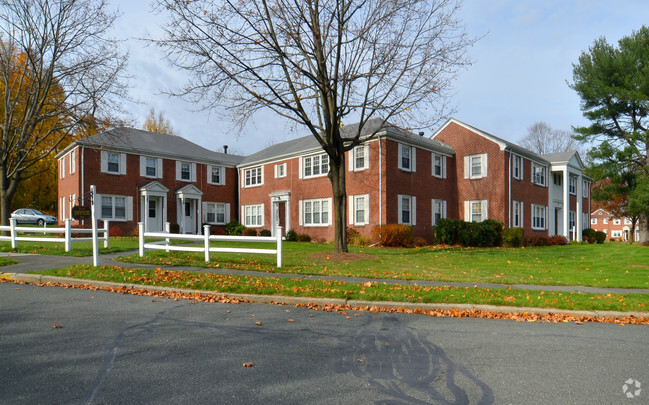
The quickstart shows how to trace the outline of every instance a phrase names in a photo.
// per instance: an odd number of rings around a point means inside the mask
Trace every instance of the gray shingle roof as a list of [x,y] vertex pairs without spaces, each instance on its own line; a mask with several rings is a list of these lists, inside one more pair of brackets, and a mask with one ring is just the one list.
[[[395,140],[402,141],[425,148],[451,155],[455,154],[453,148],[438,141],[425,137],[417,135],[411,132],[388,123],[382,124],[382,119],[376,118],[367,121],[363,127],[361,133],[361,138],[375,133],[381,136],[386,136]],[[310,135],[273,145],[258,152],[246,157],[242,160],[241,165],[246,165],[293,156],[310,152],[321,150],[321,146],[313,135]],[[343,138],[351,138],[356,135],[359,125],[358,123],[346,126],[341,129],[341,134]]]
[[119,127],[76,141],[76,144],[94,148],[107,149],[129,153],[147,154],[174,159],[184,159],[202,162],[214,162],[226,165],[235,166],[241,162],[242,156],[211,151],[181,137],[124,127]]

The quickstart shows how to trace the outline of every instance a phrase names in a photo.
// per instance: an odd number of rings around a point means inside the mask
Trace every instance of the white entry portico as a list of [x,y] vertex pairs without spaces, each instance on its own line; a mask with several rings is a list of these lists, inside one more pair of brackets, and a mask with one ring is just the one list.
[[180,188],[176,192],[177,217],[181,234],[195,234],[201,230],[201,225],[199,222],[202,217],[201,212],[201,203],[203,192],[195,186],[190,184]]
[[164,229],[164,225],[167,221],[167,194],[169,189],[157,181],[153,181],[139,188],[140,196],[140,217],[144,223],[145,231],[150,232],[162,232]]

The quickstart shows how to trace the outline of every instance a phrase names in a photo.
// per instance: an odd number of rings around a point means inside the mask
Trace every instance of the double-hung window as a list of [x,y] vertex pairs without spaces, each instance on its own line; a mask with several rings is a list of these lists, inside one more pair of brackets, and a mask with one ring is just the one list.
[[257,186],[263,184],[262,170],[262,166],[258,166],[244,170],[244,186],[246,187]]
[[243,206],[244,216],[244,225],[248,227],[259,227],[263,226],[263,204],[257,204],[255,205],[249,205]]
[[569,193],[574,195],[576,194],[577,182],[577,177],[571,176],[569,178]]
[[416,172],[416,147],[399,143],[398,146],[398,168],[407,171]]
[[523,177],[523,171],[522,173],[523,167],[523,159],[521,156],[513,155],[512,163],[513,167],[512,169],[513,175],[514,178],[518,179],[522,179]]
[[129,205],[132,204],[132,198],[123,196],[101,195],[101,219],[112,220],[130,220],[130,214],[129,216],[130,209]]
[[465,211],[464,220],[468,222],[481,222],[488,219],[488,200],[475,200],[471,201],[465,201]]
[[276,164],[275,167],[275,178],[281,178],[286,177],[287,167],[287,163],[283,163],[279,164]]
[[216,185],[225,185],[225,168],[222,166],[208,166],[208,183]]
[[576,212],[574,211],[569,211],[569,231],[572,231],[575,226],[576,222]]
[[433,199],[432,202],[432,226],[436,226],[441,219],[447,217],[447,204],[445,200]]
[[540,205],[532,204],[532,228],[536,230],[546,230],[546,206]]
[[323,176],[328,174],[329,170],[329,158],[327,154],[321,154],[304,157],[302,162],[303,168],[303,178],[316,177]]
[[546,181],[547,167],[542,165],[540,165],[533,163],[532,166],[532,181],[533,183],[539,185],[544,186],[546,185]]
[[119,165],[120,163],[120,155],[117,153],[108,152],[107,157],[107,171],[110,173],[120,173]]
[[157,159],[148,157],[146,157],[145,166],[145,173],[147,177],[157,177]]
[[363,145],[359,145],[355,147],[351,150],[349,166],[349,171],[360,171],[369,168],[369,145],[365,144]]
[[186,162],[181,162],[181,174],[180,179],[186,181],[190,181],[191,179],[191,164]]
[[304,200],[302,203],[302,209],[303,215],[302,222],[304,226],[326,226],[330,225],[330,217],[331,199],[314,199],[312,200]]
[[597,223],[597,218],[592,218],[591,221],[591,225],[596,225]]
[[76,167],[76,149],[73,149],[70,153],[70,172],[71,174],[75,173]]
[[126,174],[126,153],[111,152],[103,150],[100,153],[100,171],[103,173],[119,174],[123,175]]
[[229,204],[224,203],[208,202],[204,202],[205,218],[205,222],[212,224],[225,224],[229,221],[226,221],[226,213],[229,208]]
[[432,175],[436,177],[442,178],[446,178],[446,156],[435,153],[432,153],[432,162],[433,166],[432,171]]
[[487,172],[488,154],[479,154],[473,155],[465,156],[464,161],[464,178],[471,179],[475,179],[482,178],[487,176]]
[[398,195],[398,223],[408,225],[416,225],[416,197],[408,195]]
[[583,198],[589,198],[590,196],[590,182],[585,180],[583,180],[582,185],[582,190]]
[[365,225],[369,224],[369,194],[361,195],[349,196],[349,225]]
[[523,202],[517,201],[513,201],[512,206],[512,227],[523,227]]

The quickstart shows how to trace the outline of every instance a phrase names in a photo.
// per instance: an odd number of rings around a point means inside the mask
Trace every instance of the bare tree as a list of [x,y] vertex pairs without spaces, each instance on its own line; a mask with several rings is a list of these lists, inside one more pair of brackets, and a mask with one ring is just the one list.
[[[193,80],[179,93],[203,104],[205,108],[224,108],[241,126],[258,110],[267,108],[307,129],[318,141],[329,158],[329,178],[332,184],[334,206],[335,252],[347,252],[346,227],[345,152],[376,134],[362,135],[365,123],[374,117],[408,128],[434,125],[447,109],[445,96],[458,70],[469,63],[465,53],[474,40],[468,38],[456,15],[460,5],[456,0],[323,0],[200,1],[159,0],[159,6],[170,14],[170,21],[165,28],[165,38],[156,42],[164,48],[173,64],[192,73]],[[359,124],[351,134],[341,136],[341,126],[355,122]]]
[[119,44],[107,35],[118,15],[108,12],[105,0],[0,0],[0,131],[0,182],[1,222],[7,224],[12,199],[19,183],[38,172],[38,162],[54,151],[62,141],[98,116],[108,117],[120,108],[112,101],[126,92],[121,80],[127,57],[119,52]]
[[584,147],[578,141],[573,138],[573,134],[569,131],[554,129],[544,122],[537,122],[528,128],[528,133],[520,142],[521,146],[526,148],[541,155],[545,154],[558,153],[572,151],[578,151],[583,160],[586,157]]
[[176,134],[170,123],[168,119],[165,118],[162,112],[160,112],[156,115],[154,108],[151,108],[142,128],[147,131],[166,134],[171,135],[176,135]]

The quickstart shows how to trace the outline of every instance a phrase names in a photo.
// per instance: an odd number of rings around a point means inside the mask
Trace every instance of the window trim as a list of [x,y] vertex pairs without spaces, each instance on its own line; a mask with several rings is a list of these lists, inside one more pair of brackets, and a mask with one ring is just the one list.
[[[242,214],[242,218],[244,226],[252,228],[260,228],[264,226],[264,204],[250,204],[241,206]],[[248,215],[248,209],[252,210],[255,209],[258,211],[255,213],[251,213],[251,215]],[[248,222],[248,217],[259,219],[255,221]]]
[[569,180],[568,189],[570,195],[576,195],[577,193],[577,180],[578,180],[576,176],[569,176]]
[[[264,182],[263,169],[263,165],[259,165],[245,169],[243,169],[243,175],[241,180],[242,182],[242,187],[246,188],[263,186]],[[253,171],[254,171],[259,173],[253,173]],[[248,175],[250,172],[250,176]]]
[[[488,210],[489,204],[489,200],[468,200],[464,202],[464,221],[469,222],[482,222],[489,219]],[[474,221],[473,219],[474,215],[473,210],[474,205],[480,203],[480,214],[481,218],[480,221]]]
[[[315,154],[311,154],[300,158],[300,172],[301,178],[305,179],[310,178],[315,178],[327,176],[329,171],[329,157],[327,153],[319,153]],[[313,161],[316,157],[318,160],[318,164],[314,166]],[[314,174],[314,169],[316,166],[318,169],[318,174]],[[311,173],[307,175],[306,172],[307,168],[310,169]],[[308,158],[310,163],[308,168],[306,164]],[[322,162],[326,159],[326,164]],[[326,168],[326,171],[323,171],[323,168]]]
[[[349,171],[361,171],[369,169],[369,144],[361,144],[363,145],[358,145],[351,149],[348,156],[349,162]],[[357,161],[358,157],[357,155],[359,151],[363,151],[363,165],[359,166]]]
[[512,157],[512,177],[516,179],[521,180],[524,178],[523,169],[523,157],[515,154],[513,154]]
[[[531,179],[532,183],[536,185],[543,186],[547,186],[547,166],[542,165],[532,162]],[[537,174],[536,168],[543,169]]]
[[[416,196],[404,195],[398,194],[398,223],[412,226],[416,226],[417,211]],[[404,206],[403,204],[404,200],[408,200],[409,221],[407,222],[403,220]]]
[[438,221],[436,220],[436,216],[437,212],[436,208],[440,208],[440,219],[447,218],[447,201],[440,199],[431,199],[431,226],[437,226]]
[[[230,203],[221,202],[203,201],[203,211],[204,215],[203,222],[207,224],[214,225],[224,225],[230,222]],[[214,207],[214,221],[209,221],[208,218],[210,205]],[[218,221],[218,214],[217,207],[222,206],[223,210],[223,221]]]
[[[485,154],[478,154],[468,155],[464,157],[464,179],[479,179],[484,178],[488,176],[488,154],[484,153]],[[474,175],[473,172],[473,159],[480,159],[480,174]]]
[[512,203],[512,228],[520,228],[524,227],[524,202],[513,200]]
[[274,174],[275,178],[285,178],[287,175],[287,164],[285,161],[284,163],[276,164],[274,167]]
[[[446,155],[441,154],[432,152],[431,157],[432,166],[432,170],[431,174],[435,177],[444,179],[447,178],[447,160]],[[440,166],[440,175],[436,174],[436,167],[438,167],[436,164],[436,159],[439,158],[440,163],[439,168]]]
[[[332,224],[333,202],[332,198],[318,198],[314,199],[299,200],[299,215],[300,217],[299,222],[301,226],[308,227],[327,227]],[[318,222],[313,221],[314,210],[313,209],[314,203],[318,203],[319,210],[318,211]],[[326,218],[326,222],[322,222],[324,210],[322,210],[322,203],[327,203]],[[311,205],[310,218],[310,222],[306,222],[307,207],[307,203]]]
[[[109,220],[115,222],[127,222],[133,220],[133,197],[131,196],[120,195],[104,194],[97,195],[100,203],[99,208],[99,219],[105,220]],[[118,197],[124,199],[125,209],[125,214],[123,218],[115,216],[116,208],[115,202]],[[103,208],[104,208],[103,202],[105,198],[111,198],[111,217],[104,216]]]
[[[363,194],[361,195],[350,195],[348,198],[349,214],[348,221],[350,225],[361,226],[370,225],[370,209],[369,205],[370,195],[368,194]],[[358,201],[363,198],[363,221],[358,221],[357,213],[358,213],[357,207]]]
[[[113,175],[125,175],[127,170],[126,165],[127,163],[126,154],[124,153],[102,150],[100,153],[100,172]],[[109,167],[108,158],[109,154],[116,155],[118,156],[118,171],[108,171]]]
[[[226,170],[225,166],[219,165],[207,165],[206,168],[207,183],[213,185],[225,185],[226,183]],[[220,172],[219,178],[219,182],[214,182],[213,179],[213,171],[217,168],[218,168]]]
[[[414,146],[398,143],[398,154],[397,158],[398,168],[404,171],[409,172],[416,172],[416,147]],[[409,164],[407,168],[403,164],[403,151],[408,149],[409,153]]]
[[[547,217],[548,211],[547,206],[543,205],[536,204],[532,204],[531,207],[532,230],[547,230]],[[537,216],[538,211],[542,211],[542,216]],[[538,223],[542,220],[542,224]]]

